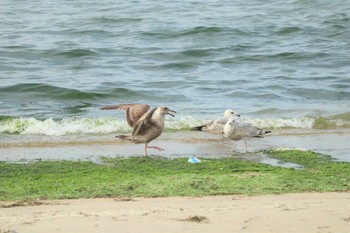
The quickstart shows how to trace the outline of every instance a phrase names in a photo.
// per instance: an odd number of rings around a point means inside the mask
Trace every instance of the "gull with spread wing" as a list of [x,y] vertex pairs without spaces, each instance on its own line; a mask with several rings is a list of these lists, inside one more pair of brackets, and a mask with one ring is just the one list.
[[160,151],[165,150],[157,146],[149,146],[148,143],[160,136],[163,131],[164,127],[165,115],[170,115],[174,117],[173,113],[177,112],[166,107],[159,107],[151,109],[149,105],[139,104],[122,104],[120,105],[109,106],[100,108],[104,110],[113,109],[121,109],[126,111],[126,116],[128,124],[133,128],[132,135],[120,135],[116,136],[117,138],[130,141],[136,144],[145,143],[144,151],[146,157],[148,154],[147,149],[151,148]]

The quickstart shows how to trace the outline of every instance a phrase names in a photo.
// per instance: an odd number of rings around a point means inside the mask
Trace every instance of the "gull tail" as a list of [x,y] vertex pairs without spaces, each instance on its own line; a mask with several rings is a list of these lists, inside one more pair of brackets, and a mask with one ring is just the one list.
[[271,131],[260,129],[259,129],[258,135],[253,136],[253,137],[258,138],[263,138],[263,135],[266,134],[273,132]]
[[131,141],[132,140],[131,136],[127,135],[118,135],[114,137],[116,137],[116,138],[124,140],[128,140]]
[[201,126],[193,127],[189,130],[194,131],[202,131],[204,126],[204,125]]

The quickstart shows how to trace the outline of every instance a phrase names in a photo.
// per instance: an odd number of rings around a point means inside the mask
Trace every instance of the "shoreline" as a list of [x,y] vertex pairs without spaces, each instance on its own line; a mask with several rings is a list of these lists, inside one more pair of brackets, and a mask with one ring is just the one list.
[[[282,148],[308,150],[330,155],[338,161],[343,161],[350,162],[350,129],[342,130],[278,130],[273,132],[263,138],[254,138],[247,140],[248,144],[248,149],[251,153],[246,154],[242,153],[244,149],[244,141],[237,141],[237,152],[233,154],[232,149],[233,141],[226,139],[223,143],[216,140],[217,136],[201,132],[193,132],[189,131],[170,133],[165,132],[158,138],[150,143],[150,145],[156,145],[166,149],[161,152],[153,150],[149,150],[150,156],[158,156],[171,158],[176,157],[187,157],[191,156],[202,157],[223,157],[236,156],[250,158],[259,155],[258,151]],[[8,142],[3,142],[0,146],[0,161],[10,162],[44,160],[88,160],[97,161],[99,157],[118,157],[143,156],[143,144],[137,144],[115,139],[113,134],[109,135],[93,135],[58,137],[51,137],[20,135],[11,136]]]
[[[274,195],[242,196],[238,195],[193,197],[172,197],[150,198],[116,199],[110,198],[44,201],[40,205],[16,206],[1,209],[0,220],[0,233],[18,233],[23,232],[32,233],[50,232],[54,233],[63,232],[113,232],[117,229],[121,232],[140,232],[140,228],[144,233],[159,232],[257,232],[303,232],[307,233],[318,232],[347,232],[350,225],[350,192],[342,193],[301,193]],[[14,203],[1,201],[0,205]]]

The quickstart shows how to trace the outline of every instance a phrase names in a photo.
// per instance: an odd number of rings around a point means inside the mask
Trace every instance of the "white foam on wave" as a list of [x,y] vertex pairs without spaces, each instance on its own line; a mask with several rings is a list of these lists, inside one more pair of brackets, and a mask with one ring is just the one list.
[[[291,128],[312,129],[314,124],[315,119],[311,118],[292,118],[288,119],[280,118],[249,118],[241,117],[241,121],[251,123],[255,126],[262,128],[276,129]],[[175,129],[186,129],[208,123],[210,120],[197,119],[191,116],[184,116],[179,119],[170,119],[165,123],[166,128]]]
[[[125,119],[111,118],[80,118],[74,117],[57,120],[50,118],[44,120],[40,120],[33,118],[15,118],[3,120],[0,121],[0,133],[11,134],[38,135],[58,136],[63,135],[96,134],[127,133],[131,132],[131,128],[127,124]],[[258,127],[269,129],[282,129],[289,128],[310,129],[314,128],[315,118],[292,118],[288,119],[278,118],[244,118],[243,116],[242,121],[249,122]],[[165,131],[183,130],[187,130],[193,127],[204,124],[210,121],[210,120],[199,119],[191,116],[178,116],[174,118],[167,117],[165,121]]]
[[194,118],[195,117],[189,116],[179,116],[181,117],[173,118],[167,118],[165,121],[165,128],[168,129],[175,130],[188,129],[192,127],[197,126],[203,123],[202,121]]
[[56,136],[76,134],[106,134],[116,132],[124,132],[128,130],[127,123],[117,119],[107,118],[68,118],[60,120],[56,120],[49,118],[44,120],[40,120],[33,118],[19,118],[18,119],[14,119],[5,122],[1,122],[0,127],[0,132],[3,133],[31,135],[41,135]]
[[262,119],[258,118],[252,119],[243,118],[242,120],[248,122],[249,122],[258,127],[263,128],[277,129],[288,128],[294,128],[309,129],[313,128],[314,123],[316,119],[308,118],[292,118],[288,119],[278,118],[272,118]]

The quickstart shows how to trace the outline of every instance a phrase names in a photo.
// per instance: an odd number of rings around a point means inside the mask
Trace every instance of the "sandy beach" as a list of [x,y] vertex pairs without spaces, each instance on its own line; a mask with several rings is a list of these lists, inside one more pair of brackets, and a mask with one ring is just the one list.
[[81,232],[91,233],[100,232],[142,232],[146,233],[165,232],[245,232],[268,233],[289,232],[322,233],[330,232],[345,233],[350,231],[350,193],[306,193],[304,194],[293,194],[258,196],[253,197],[229,195],[230,196],[188,197],[117,199],[89,199],[49,201],[39,201],[28,203],[0,202],[0,229],[1,233]]
[[[0,202],[0,233],[41,233],[80,232],[91,233],[126,232],[133,233],[194,232],[222,232],[283,233],[287,232],[310,233],[326,233],[330,232],[345,233],[350,231],[350,193],[304,193],[302,194],[293,194],[254,196],[250,197],[233,195],[224,196],[148,198],[118,199],[114,198],[67,200],[47,200],[28,202]],[[74,144],[66,143],[38,144],[7,146],[1,148],[2,152],[1,161],[17,161],[23,159],[33,159],[56,160],[63,159],[72,160],[87,159],[93,161],[102,155],[109,157],[136,155],[142,152],[142,146],[118,141],[93,141],[89,140]],[[263,139],[249,141],[251,151],[280,147],[308,149],[330,154],[336,159],[348,161],[349,139],[349,130],[335,132],[329,131],[291,132],[275,132]],[[163,135],[153,143],[167,149],[161,152],[152,152],[152,156],[176,157],[194,155],[206,157],[213,157],[225,155],[232,156],[232,142],[218,143],[211,135],[195,133],[189,133],[184,138],[182,133]],[[262,163],[274,164],[273,161],[260,154],[249,153],[243,154],[245,159],[252,159]]]

